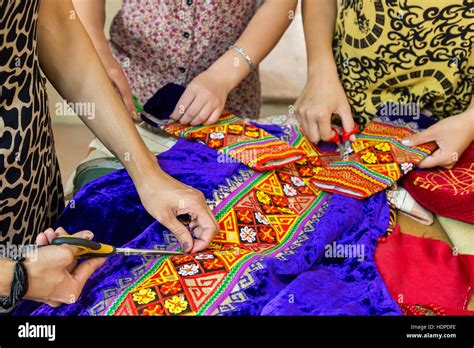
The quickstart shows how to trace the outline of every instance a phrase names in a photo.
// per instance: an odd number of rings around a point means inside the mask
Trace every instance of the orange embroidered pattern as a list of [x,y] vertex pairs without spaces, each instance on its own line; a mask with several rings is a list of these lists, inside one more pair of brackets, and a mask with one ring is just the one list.
[[[238,288],[240,279],[245,276],[248,282],[252,281],[250,270],[261,258],[276,257],[293,252],[290,247],[305,237],[305,229],[313,218],[322,216],[330,196],[310,183],[340,158],[338,152],[323,152],[307,140],[295,126],[291,144],[306,156],[283,167],[261,173],[254,172],[233,191],[219,199],[213,212],[221,227],[208,250],[190,255],[166,256],[153,260],[145,272],[141,272],[139,277],[119,290],[114,297],[99,305],[93,314],[108,315],[219,315],[233,310],[231,294]],[[374,156],[365,156],[377,166],[397,164],[383,162],[390,158],[399,158],[390,141],[396,142],[396,138],[378,137],[383,128],[377,124],[372,135],[365,132],[354,146],[361,151],[370,149]],[[382,189],[379,178],[391,178],[378,173],[373,177],[358,171],[346,170],[335,178],[344,182],[345,187],[356,189],[368,195],[373,191]],[[413,158],[421,158],[430,148],[423,148],[426,152],[415,149]],[[410,158],[411,154],[403,154],[404,158]],[[370,153],[366,150],[361,156]],[[390,127],[389,132],[396,132]],[[363,168],[362,163],[355,163]]]
[[284,166],[288,164],[296,161],[304,157],[304,152],[292,147],[287,143],[275,137],[264,130],[246,122],[232,114],[223,114],[217,123],[210,126],[201,126],[195,127],[173,123],[161,127],[164,131],[173,135],[187,139],[204,143],[209,147],[219,151],[224,155],[218,159],[227,162],[229,161],[228,156],[234,160],[246,164],[251,168],[259,171],[268,170]]
[[328,166],[318,171],[311,181],[313,185],[325,191],[343,194],[357,198],[366,198],[392,185],[403,175],[414,169],[416,165],[433,152],[437,144],[431,143],[411,148],[403,145],[400,140],[416,132],[404,124],[400,125],[392,124],[387,120],[377,119],[370,122],[352,145],[352,152],[345,161],[335,161]]
[[220,226],[220,230],[207,251],[188,255],[166,256],[153,261],[151,268],[137,281],[125,288],[118,297],[106,305],[105,315],[205,315],[218,314],[228,310],[229,306],[226,292],[233,290],[243,273],[248,271],[249,267],[258,260],[269,255],[277,255],[283,251],[288,252],[288,247],[303,236],[303,227],[316,216],[322,216],[329,195],[313,187],[309,183],[317,168],[338,154],[332,153],[321,155],[300,132],[295,131],[294,147],[308,156],[282,168],[254,174],[242,183],[240,187],[221,200],[213,211]]

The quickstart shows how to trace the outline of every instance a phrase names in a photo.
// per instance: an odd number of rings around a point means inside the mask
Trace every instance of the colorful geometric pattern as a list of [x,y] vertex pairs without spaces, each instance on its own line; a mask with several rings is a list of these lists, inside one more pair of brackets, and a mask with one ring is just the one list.
[[251,168],[260,171],[274,169],[296,161],[300,159],[304,156],[304,152],[296,149],[292,147],[287,143],[275,137],[262,129],[244,121],[235,115],[229,114],[223,114],[216,124],[209,126],[199,126],[195,127],[174,123],[162,126],[164,131],[178,137],[181,137],[189,140],[201,142],[213,149],[220,151],[224,155],[222,161],[229,161],[224,157],[228,156],[237,161],[245,164]]
[[361,199],[368,197],[394,184],[400,177],[413,169],[420,162],[436,149],[436,143],[430,143],[411,148],[403,145],[400,140],[416,132],[403,122],[392,123],[387,119],[375,119],[369,123],[361,134],[357,136],[357,141],[352,143],[352,151],[344,161],[336,161],[318,171],[311,181],[313,185],[325,191],[339,193]]
[[[285,259],[286,255],[297,252],[297,248],[306,240],[308,233],[317,233],[312,226],[324,213],[330,196],[311,184],[315,177],[339,160],[339,152],[323,152],[304,137],[297,127],[290,127],[290,143],[302,156],[297,161],[276,169],[263,172],[248,171],[241,179],[234,178],[229,181],[230,188],[219,187],[215,195],[216,202],[213,211],[221,228],[208,250],[195,254],[163,257],[151,260],[146,266],[136,270],[139,275],[132,280],[118,280],[123,286],[110,292],[105,300],[91,308],[91,314],[110,315],[136,315],[140,316],[157,315],[212,315],[228,313],[235,309],[235,304],[246,301],[244,289],[253,284],[253,271],[262,267],[261,260],[268,257]],[[384,163],[386,153],[391,159],[402,158],[408,160],[421,158],[430,151],[430,146],[397,152],[400,139],[413,132],[408,128],[375,124],[360,136],[354,147],[361,158],[370,149],[378,160],[376,164],[350,163],[360,169],[357,173],[376,171],[371,166],[369,171],[364,166],[394,164],[393,175],[387,169],[376,177],[387,186],[401,172],[396,163]],[[180,130],[181,125],[173,125],[175,132],[186,138],[193,138],[196,128]],[[208,135],[218,132],[227,132],[227,127],[206,129],[204,143],[213,138]],[[229,143],[227,139],[217,149],[226,150]],[[365,185],[362,180],[360,191],[369,194]],[[370,189],[376,191],[381,187],[374,184]]]
[[151,265],[138,279],[121,288],[105,305],[101,304],[101,314],[114,315],[137,315],[141,316],[158,315],[204,315],[215,314],[229,306],[229,294],[237,288],[239,283],[244,279],[251,281],[246,275],[257,265],[259,260],[265,257],[276,256],[284,257],[283,253],[288,251],[290,245],[301,243],[305,236],[305,226],[316,217],[320,218],[330,196],[309,185],[309,181],[326,156],[320,156],[318,150],[309,143],[298,130],[294,129],[293,143],[294,147],[308,156],[304,159],[278,169],[259,173],[255,172],[224,198],[219,201],[213,211],[220,224],[220,231],[208,250],[195,254],[164,257],[154,260]]

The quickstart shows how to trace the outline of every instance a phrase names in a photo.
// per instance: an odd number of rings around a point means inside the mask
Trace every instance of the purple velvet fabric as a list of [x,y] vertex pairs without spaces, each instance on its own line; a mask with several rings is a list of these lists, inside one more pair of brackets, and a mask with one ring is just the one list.
[[[263,260],[264,267],[253,271],[254,284],[242,291],[248,300],[235,305],[235,310],[226,313],[232,315],[401,315],[400,310],[388,292],[374,264],[373,256],[378,236],[384,233],[387,226],[389,214],[384,192],[365,200],[358,200],[337,195],[332,196],[322,217],[313,225],[314,231],[307,234],[309,238],[284,260],[276,258]],[[144,210],[131,180],[123,169],[87,184],[77,195],[61,216],[57,225],[63,226],[71,233],[86,229],[94,231],[96,240],[119,246],[125,244],[129,247],[152,248],[156,245],[166,247],[175,243],[171,235]],[[16,310],[16,315],[100,315],[107,300],[116,294],[109,289],[117,289],[132,283],[140,275],[136,273],[137,267],[147,270],[147,259],[139,256],[126,257],[113,256],[88,281],[77,303],[53,308],[43,305],[36,309],[26,302]],[[218,153],[201,144],[180,140],[172,149],[158,156],[161,167],[175,178],[202,191],[209,200],[213,193],[220,185],[227,185],[227,180],[249,168],[237,163],[218,163]],[[364,261],[360,262],[355,258],[324,258],[325,246],[334,242],[346,245],[364,245]],[[264,127],[278,136],[284,134],[278,126]]]
[[[314,233],[296,256],[285,262],[278,260],[269,260],[269,266],[272,276],[283,280],[283,287],[262,309],[261,315],[401,315],[400,310],[388,292],[378,272],[373,258],[378,237],[384,233],[388,222],[388,210],[384,191],[362,202],[355,199],[338,195],[334,195],[326,215],[317,226],[318,233]],[[333,242],[337,245],[358,247],[361,254],[338,258],[328,254],[327,245],[334,246]],[[269,285],[263,279],[259,283]],[[266,278],[262,273],[259,278]]]
[[[390,295],[378,272],[373,258],[378,237],[385,233],[389,214],[385,193],[383,192],[363,201],[340,195],[334,195],[325,214],[307,240],[297,253],[286,257],[286,260],[272,259],[264,261],[265,269],[254,272],[255,285],[243,291],[252,301],[240,303],[235,314],[252,314],[257,310],[260,315],[401,315],[400,309]],[[329,252],[329,247],[348,246],[359,248],[359,254],[339,258]]]
[[[175,243],[168,231],[145,211],[141,203],[132,181],[125,170],[120,170],[93,181],[82,188],[62,213],[55,227],[62,226],[71,234],[83,230],[90,230],[94,232],[94,240],[118,246],[149,249],[156,245],[166,246]],[[228,179],[242,170],[249,169],[244,165],[237,163],[218,163],[218,153],[202,144],[179,139],[172,149],[157,156],[162,169],[175,178],[203,192],[207,199],[212,199],[212,193],[220,185],[225,185]],[[86,285],[79,301],[75,304],[54,309],[46,305],[41,306],[34,314],[39,315],[88,315],[92,305],[100,299],[104,291],[117,285],[117,278],[128,278],[132,269],[144,262],[144,258],[137,256],[123,257],[118,255],[108,259],[104,266],[94,274]],[[35,306],[27,300],[14,312],[18,315],[28,315]]]

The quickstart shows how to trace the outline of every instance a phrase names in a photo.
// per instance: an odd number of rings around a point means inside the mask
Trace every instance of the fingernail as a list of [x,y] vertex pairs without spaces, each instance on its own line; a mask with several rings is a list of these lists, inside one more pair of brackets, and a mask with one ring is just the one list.
[[410,145],[410,141],[407,139],[403,139],[402,142],[403,145],[409,146]]
[[190,244],[188,242],[184,242],[183,245],[183,250],[184,252],[188,252],[190,248]]
[[94,235],[92,232],[88,232],[87,234],[87,238],[89,239],[93,239]]

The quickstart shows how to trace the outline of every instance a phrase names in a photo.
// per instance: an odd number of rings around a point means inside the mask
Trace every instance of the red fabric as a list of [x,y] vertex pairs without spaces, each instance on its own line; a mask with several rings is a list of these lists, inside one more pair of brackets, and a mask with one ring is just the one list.
[[441,168],[410,172],[402,182],[402,186],[412,195],[415,200],[428,209],[436,214],[470,223],[474,223],[474,141],[463,154],[454,168],[450,170]]
[[405,304],[418,304],[424,306],[430,304],[435,304],[444,308],[447,315],[455,315],[468,312],[460,312],[466,309],[474,288],[474,256],[460,254],[455,256],[451,248],[444,242],[425,238],[420,238],[401,233],[398,226],[392,235],[388,236],[385,241],[378,244],[375,255],[375,261],[381,275],[391,294],[397,302]]
[[463,310],[459,310],[447,308],[445,311],[446,315],[449,316],[474,316],[474,311]]

